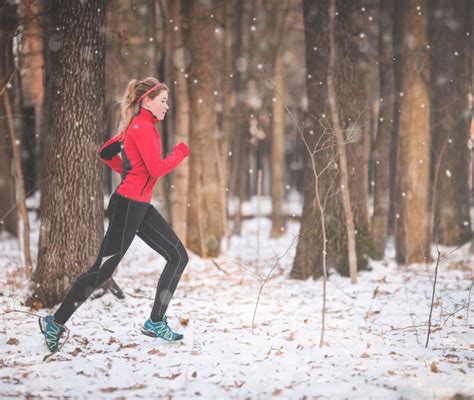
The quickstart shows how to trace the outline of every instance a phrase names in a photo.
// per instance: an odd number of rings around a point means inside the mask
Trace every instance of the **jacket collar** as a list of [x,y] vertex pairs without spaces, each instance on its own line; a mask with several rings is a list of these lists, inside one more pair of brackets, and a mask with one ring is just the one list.
[[159,120],[151,111],[145,108],[141,107],[139,113],[140,118],[141,118],[154,124],[158,122]]

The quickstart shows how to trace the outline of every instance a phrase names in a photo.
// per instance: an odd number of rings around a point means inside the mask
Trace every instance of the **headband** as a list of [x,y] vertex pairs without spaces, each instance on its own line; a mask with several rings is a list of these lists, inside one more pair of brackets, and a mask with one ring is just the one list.
[[138,98],[137,103],[140,104],[141,100],[148,95],[153,91],[158,88],[161,84],[159,81],[157,84],[150,89],[146,91],[143,95]]

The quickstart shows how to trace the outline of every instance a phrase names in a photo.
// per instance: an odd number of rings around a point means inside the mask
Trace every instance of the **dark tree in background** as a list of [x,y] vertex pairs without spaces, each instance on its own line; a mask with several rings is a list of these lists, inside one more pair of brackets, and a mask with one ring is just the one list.
[[[364,81],[367,70],[366,57],[364,53],[365,37],[363,28],[365,23],[360,6],[353,2],[338,2],[336,24],[337,67],[334,71],[337,107],[342,128],[347,155],[350,198],[356,232],[356,242],[358,270],[364,269],[373,248],[370,232],[368,209],[368,158],[370,147],[369,129],[366,94]],[[325,204],[324,219],[327,232],[327,258],[329,267],[335,267],[341,274],[348,275],[348,250],[347,229],[340,185],[339,163],[334,130],[331,122],[327,98],[328,38],[327,34],[328,2],[304,2],[303,10],[305,25],[305,30],[308,100],[308,113],[311,117],[311,126],[305,134],[310,148],[314,153],[314,163],[318,174],[319,200]],[[311,157],[305,150],[304,199],[299,242],[291,276],[305,279],[310,274],[316,277],[321,275],[323,242],[320,212],[317,208],[315,180]]]
[[442,244],[451,246],[465,243],[471,239],[470,202],[470,191],[468,183],[470,170],[470,152],[468,145],[471,117],[469,107],[470,80],[472,71],[471,54],[472,49],[469,45],[469,36],[465,33],[473,30],[469,16],[469,4],[472,0],[435,0],[430,3],[430,18],[431,68],[431,118],[430,122],[432,142],[432,204],[434,216],[434,240]]
[[[336,4],[338,14],[335,27],[336,41],[337,67],[335,73],[335,83],[337,107],[346,145],[349,180],[350,199],[354,220],[357,255],[357,270],[365,269],[368,264],[368,259],[374,249],[370,232],[368,205],[368,166],[370,147],[370,134],[369,115],[365,81],[368,70],[366,51],[368,51],[367,30],[372,23],[364,12],[364,7],[358,2],[350,2],[340,0]],[[333,264],[341,274],[348,275],[348,266],[347,227],[345,221],[343,207],[342,194],[331,198],[328,204],[328,215],[330,219],[328,223],[328,243]]]
[[51,23],[48,41],[51,62],[46,72],[50,97],[50,126],[46,151],[41,202],[41,220],[37,267],[34,276],[36,300],[49,307],[61,301],[73,280],[91,265],[97,256],[99,245],[103,235],[104,210],[103,206],[102,165],[97,153],[102,141],[104,125],[105,75],[105,25],[106,19],[105,0],[94,0],[83,2],[72,0],[58,0],[51,3]]
[[[0,0],[0,89],[9,96],[18,140],[37,148],[21,147],[22,167],[41,197],[39,246],[33,298],[48,306],[60,301],[73,280],[94,262],[103,233],[103,188],[108,193],[116,187],[109,177],[120,179],[101,163],[97,151],[107,138],[118,133],[120,101],[129,79],[155,76],[170,87],[168,115],[159,126],[165,154],[179,141],[188,143],[192,154],[181,168],[159,180],[153,196],[163,214],[190,250],[203,257],[219,256],[222,237],[240,234],[243,220],[255,216],[245,210],[257,192],[257,171],[263,170],[262,193],[271,201],[272,219],[272,236],[284,232],[286,201],[297,191],[303,199],[299,238],[290,278],[321,277],[323,265],[348,275],[348,241],[356,247],[358,271],[367,266],[369,258],[384,259],[387,241],[393,233],[398,264],[429,261],[432,242],[459,246],[471,238],[472,155],[468,149],[473,78],[473,0],[334,0],[335,18],[329,20],[329,0],[62,0]],[[2,232],[16,236],[21,191],[15,180],[15,173],[8,120],[3,99],[0,104],[0,220]],[[373,193],[373,216],[368,215]],[[37,165],[36,177],[30,172]]]
[[393,22],[394,0],[380,0],[379,35],[379,56],[380,92],[378,128],[375,145],[374,168],[374,212],[372,218],[372,236],[374,243],[374,258],[381,259],[384,255],[388,231],[388,223],[390,204],[390,160],[394,111],[394,79]]
[[[311,276],[315,278],[322,276],[323,235],[321,220],[322,215],[316,203],[316,185],[322,201],[330,190],[328,183],[331,179],[338,179],[333,167],[324,171],[324,176],[316,182],[313,170],[313,161],[317,171],[322,171],[324,167],[328,165],[333,157],[332,151],[318,151],[313,157],[305,147],[304,152],[303,205],[299,237],[290,277],[297,279],[306,279]],[[326,90],[318,83],[327,81],[327,67],[329,58],[328,39],[327,29],[329,17],[328,13],[329,1],[325,0],[316,2],[305,0],[303,4],[303,13],[305,34],[306,66],[307,71],[306,80],[308,95],[308,115],[319,116],[327,109],[326,102]],[[310,125],[303,132],[306,141],[310,149],[321,148],[321,144],[327,143],[327,136],[323,127],[314,119],[310,119]]]
[[18,85],[17,79],[18,75],[15,71],[13,52],[13,39],[16,34],[18,23],[16,13],[16,6],[9,1],[1,0],[0,3],[0,95],[0,166],[0,232],[5,231],[10,233],[16,235],[18,231],[18,216],[15,207],[16,203],[15,186],[15,182],[11,160],[12,156],[11,141],[9,133],[9,126],[3,99],[3,92],[8,93],[11,108],[13,109],[13,114],[17,114]]

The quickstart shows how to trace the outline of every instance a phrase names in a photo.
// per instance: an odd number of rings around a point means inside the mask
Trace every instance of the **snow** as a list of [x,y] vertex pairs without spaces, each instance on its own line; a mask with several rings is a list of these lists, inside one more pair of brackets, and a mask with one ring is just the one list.
[[[432,318],[433,331],[427,349],[425,343],[435,264],[401,267],[395,265],[393,243],[388,244],[386,260],[371,263],[372,271],[359,273],[357,284],[351,285],[350,280],[333,273],[329,276],[325,339],[325,346],[319,347],[321,323],[322,281],[288,279],[296,248],[292,244],[300,226],[293,220],[288,222],[284,236],[278,239],[268,239],[271,226],[269,218],[260,218],[260,236],[257,240],[257,218],[242,221],[242,235],[223,242],[225,253],[213,261],[202,259],[190,252],[190,260],[168,309],[169,325],[185,335],[182,342],[170,343],[140,334],[139,325],[149,316],[159,275],[165,262],[137,237],[113,276],[128,296],[120,301],[110,294],[84,303],[67,323],[71,335],[62,350],[43,361],[48,352],[34,316],[17,312],[5,313],[12,310],[31,311],[20,304],[27,292],[28,282],[22,270],[17,241],[4,236],[0,242],[0,268],[3,273],[0,285],[0,304],[2,309],[0,364],[0,398],[22,397],[137,398],[222,399],[227,398],[267,399],[272,398],[311,398],[392,399],[449,398],[455,394],[474,395],[474,365],[473,308],[471,304],[473,261],[468,245],[458,248],[440,248],[444,258],[439,266],[435,305]],[[32,254],[36,260],[39,223],[34,212],[30,212]],[[252,320],[261,283],[275,266],[263,288],[252,327]],[[255,214],[256,198],[243,206],[247,214]],[[269,199],[261,198],[262,214],[269,212]],[[287,212],[300,212],[293,201],[287,205]],[[54,310],[40,310],[37,314],[46,315]],[[30,205],[38,201],[36,197],[28,200]],[[257,266],[257,241],[260,249]],[[281,257],[275,267],[276,255]]]

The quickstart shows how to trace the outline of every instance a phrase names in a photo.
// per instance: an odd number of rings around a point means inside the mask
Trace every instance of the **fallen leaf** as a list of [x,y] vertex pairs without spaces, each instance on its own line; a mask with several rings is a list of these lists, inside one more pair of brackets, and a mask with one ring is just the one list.
[[159,349],[153,348],[151,349],[146,353],[151,354],[157,354],[161,356],[165,356],[167,354],[162,352]]
[[103,388],[99,390],[102,392],[107,393],[111,393],[119,389],[115,387],[106,387],[108,388]]
[[79,347],[76,347],[74,351],[68,353],[71,355],[75,357],[82,351]]
[[430,366],[431,372],[438,373],[439,371],[436,363],[434,362],[436,361],[433,361]]
[[161,376],[157,373],[156,373],[152,375],[157,378],[164,379],[173,380],[177,378],[177,377],[181,375],[181,373],[171,374],[173,375],[167,376]]
[[136,343],[130,343],[128,344],[120,344],[119,350],[126,348],[132,348],[137,347],[140,345]]
[[15,338],[10,338],[6,343],[10,345],[17,345],[19,344],[19,340]]
[[113,343],[118,343],[118,340],[114,337],[112,335],[109,339],[108,343],[109,345]]

